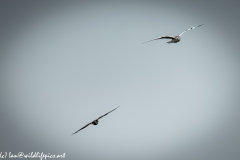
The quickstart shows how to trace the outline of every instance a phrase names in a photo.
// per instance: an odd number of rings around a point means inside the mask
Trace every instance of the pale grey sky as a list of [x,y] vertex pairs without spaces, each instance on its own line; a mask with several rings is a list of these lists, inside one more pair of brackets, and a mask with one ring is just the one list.
[[[147,159],[152,160],[158,159],[171,160],[238,160],[240,156],[239,104],[240,86],[240,61],[238,40],[240,24],[239,17],[238,1],[206,1],[170,0],[164,1],[43,1],[34,2],[30,1],[1,1],[0,57],[0,100],[1,110],[0,114],[1,138],[0,152],[26,153],[33,152],[41,152],[53,154],[66,153],[66,159],[99,160],[143,160]],[[167,44],[167,40],[160,40],[145,44],[143,42],[162,36],[174,36],[189,28],[204,23],[202,27],[186,32],[179,43],[173,44]],[[100,120],[97,126],[91,125],[73,136],[71,134],[96,118],[113,109],[120,105],[118,109]]]

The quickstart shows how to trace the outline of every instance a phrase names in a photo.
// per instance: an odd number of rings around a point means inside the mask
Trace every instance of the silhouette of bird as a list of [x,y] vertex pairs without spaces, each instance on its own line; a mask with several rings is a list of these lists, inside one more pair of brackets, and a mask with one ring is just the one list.
[[89,125],[91,124],[96,125],[98,124],[98,120],[103,117],[110,113],[111,112],[117,109],[119,106],[118,107],[105,114],[101,116],[97,119],[89,123],[83,127],[72,134],[72,135],[75,134],[81,130],[85,128]]
[[143,44],[146,43],[156,40],[163,39],[171,39],[171,41],[167,42],[168,44],[172,43],[176,43],[180,41],[181,40],[180,36],[181,36],[186,32],[190,30],[194,29],[203,25],[202,23],[201,25],[200,25],[193,27],[190,28],[184,31],[178,35],[174,37],[170,36],[166,36],[160,37],[157,38],[143,43]]

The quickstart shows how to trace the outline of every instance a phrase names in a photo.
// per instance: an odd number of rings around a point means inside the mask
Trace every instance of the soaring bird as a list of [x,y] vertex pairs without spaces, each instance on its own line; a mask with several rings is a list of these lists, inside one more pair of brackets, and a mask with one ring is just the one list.
[[159,37],[155,39],[145,42],[142,44],[156,40],[163,39],[171,39],[171,41],[167,42],[168,44],[172,43],[176,43],[180,41],[181,40],[180,36],[181,36],[186,32],[190,30],[194,29],[203,25],[202,23],[201,25],[200,25],[193,27],[190,28],[184,31],[178,35],[174,37],[172,36],[167,36]]
[[85,128],[89,125],[91,124],[96,125],[98,124],[98,120],[103,117],[110,113],[111,112],[117,109],[119,106],[118,107],[105,114],[101,116],[95,120],[89,123],[83,127],[72,134],[72,135],[75,134],[81,130]]

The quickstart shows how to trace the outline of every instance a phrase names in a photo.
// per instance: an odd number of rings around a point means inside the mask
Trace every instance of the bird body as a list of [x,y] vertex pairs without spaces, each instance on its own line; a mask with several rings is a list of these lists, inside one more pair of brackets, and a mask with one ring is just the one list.
[[93,125],[97,125],[98,124],[98,120],[94,120],[92,123]]
[[166,42],[170,44],[171,43],[176,43],[180,41],[181,40],[180,36],[176,36],[171,40],[172,41]]
[[87,127],[87,126],[91,124],[96,125],[98,124],[98,120],[103,117],[110,113],[111,112],[117,109],[118,107],[105,114],[101,116],[97,119],[89,123],[75,132],[72,134],[72,135]]
[[178,35],[174,37],[172,36],[167,36],[159,37],[155,39],[145,42],[142,44],[147,43],[155,40],[164,39],[171,39],[171,41],[167,42],[168,44],[172,43],[176,43],[180,41],[182,39],[180,37],[186,32],[192,29],[194,29],[203,25],[202,23],[201,25],[200,25],[193,27],[190,28],[182,32]]

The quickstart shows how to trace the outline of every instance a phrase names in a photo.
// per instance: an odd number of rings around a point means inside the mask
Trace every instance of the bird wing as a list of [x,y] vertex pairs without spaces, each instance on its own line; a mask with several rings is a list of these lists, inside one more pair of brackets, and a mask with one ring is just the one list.
[[174,37],[166,36],[162,36],[164,37],[159,37],[155,39],[145,42],[142,44],[156,40],[163,39],[174,39]]
[[98,120],[103,117],[110,113],[111,112],[117,109],[119,106],[118,107],[105,114],[101,116],[96,120]]
[[72,134],[72,135],[75,134],[81,130],[85,128],[89,125],[93,123],[92,122],[88,124],[83,127]]
[[201,25],[200,25],[193,27],[190,28],[184,31],[177,36],[180,36],[186,32],[190,30],[194,29],[203,25],[202,23]]

